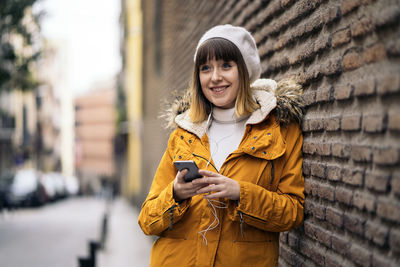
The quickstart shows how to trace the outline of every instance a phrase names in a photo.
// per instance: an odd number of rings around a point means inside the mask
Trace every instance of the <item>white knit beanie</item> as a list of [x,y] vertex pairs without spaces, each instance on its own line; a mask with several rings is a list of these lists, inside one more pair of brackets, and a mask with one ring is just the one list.
[[246,29],[242,27],[238,27],[227,24],[213,27],[209,30],[203,35],[198,43],[194,57],[194,62],[196,59],[197,51],[202,44],[206,41],[212,38],[223,38],[228,40],[232,42],[240,51],[245,62],[247,69],[249,75],[250,83],[252,83],[258,79],[261,73],[260,59],[259,56],[255,40],[251,35]]

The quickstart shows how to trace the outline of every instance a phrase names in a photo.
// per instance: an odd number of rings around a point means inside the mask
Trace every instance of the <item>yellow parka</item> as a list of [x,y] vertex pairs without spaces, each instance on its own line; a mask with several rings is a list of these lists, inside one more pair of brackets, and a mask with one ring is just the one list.
[[[139,217],[139,224],[146,235],[158,235],[151,252],[151,266],[277,266],[279,246],[279,232],[286,231],[299,225],[303,222],[304,188],[304,180],[302,174],[302,135],[298,125],[295,121],[301,119],[302,111],[300,94],[298,85],[282,82],[277,89],[275,81],[263,79],[252,85],[254,97],[261,107],[252,114],[246,123],[245,133],[238,148],[228,156],[220,169],[221,174],[237,181],[240,186],[240,201],[218,199],[225,204],[217,204],[216,213],[219,221],[216,228],[206,232],[206,243],[200,232],[210,226],[215,219],[212,207],[200,194],[178,204],[173,197],[173,184],[177,171],[172,162],[179,160],[194,160],[200,169],[206,169],[207,160],[211,157],[206,130],[206,122],[196,123],[191,122],[187,111],[176,116],[174,120],[178,127],[170,136],[167,147],[155,175],[149,194],[142,207]],[[210,163],[207,169],[218,172]]]

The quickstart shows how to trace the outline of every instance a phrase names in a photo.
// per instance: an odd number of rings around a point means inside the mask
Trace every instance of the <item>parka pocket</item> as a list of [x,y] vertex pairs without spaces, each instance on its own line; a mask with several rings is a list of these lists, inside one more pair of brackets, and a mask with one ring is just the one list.
[[271,159],[271,161],[263,160],[262,166],[260,167],[261,171],[258,177],[257,181],[257,185],[261,186],[266,189],[270,191],[276,191],[276,187],[275,185],[277,181],[276,177],[275,176],[275,168],[274,163]]

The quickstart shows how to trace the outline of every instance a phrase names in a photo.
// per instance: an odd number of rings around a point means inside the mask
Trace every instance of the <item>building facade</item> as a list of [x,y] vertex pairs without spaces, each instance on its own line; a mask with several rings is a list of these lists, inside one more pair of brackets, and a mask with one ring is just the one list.
[[115,88],[112,82],[110,85],[94,86],[93,90],[80,96],[75,99],[75,164],[76,174],[81,181],[82,189],[84,193],[98,193],[101,189],[101,181],[106,181],[115,180],[114,153],[115,121]]

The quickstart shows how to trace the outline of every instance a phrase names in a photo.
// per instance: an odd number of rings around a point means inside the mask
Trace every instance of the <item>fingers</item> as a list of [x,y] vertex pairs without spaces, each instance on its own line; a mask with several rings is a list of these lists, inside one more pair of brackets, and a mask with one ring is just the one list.
[[176,178],[177,176],[177,181],[180,183],[185,183],[184,176],[189,172],[187,171],[189,170],[185,169],[181,171],[178,171],[177,175]]
[[213,171],[203,170],[199,170],[199,173],[204,176],[211,177],[215,177],[222,176],[218,173],[212,172]]
[[218,185],[213,184],[209,184],[211,185],[205,186],[197,190],[197,193],[200,194],[204,194],[209,193],[215,191],[222,191],[222,187]]

